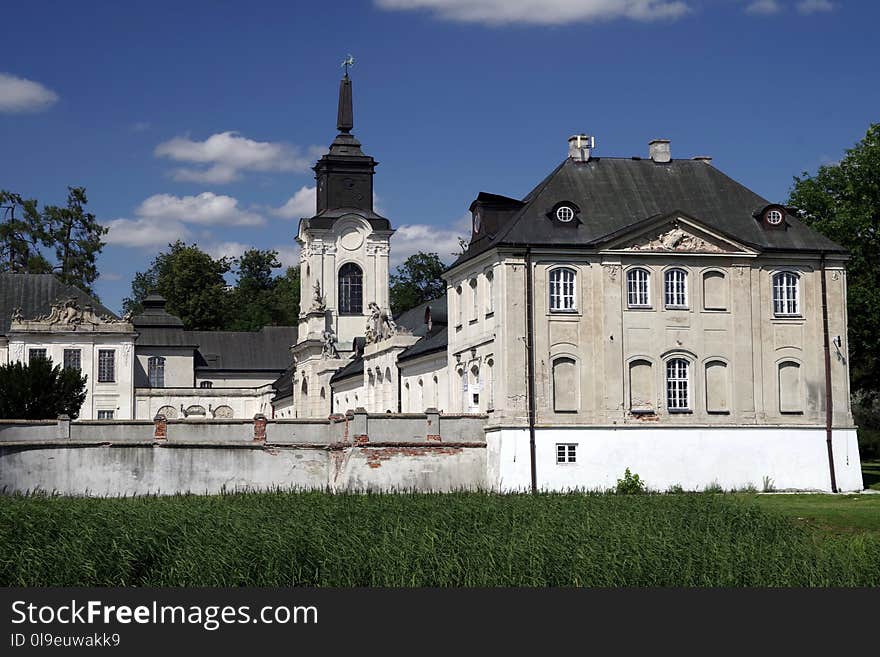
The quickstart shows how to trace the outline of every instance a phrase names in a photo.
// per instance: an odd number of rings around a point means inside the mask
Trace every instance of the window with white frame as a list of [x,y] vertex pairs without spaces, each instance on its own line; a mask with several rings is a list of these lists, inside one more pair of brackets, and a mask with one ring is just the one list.
[[567,443],[556,443],[556,464],[576,463],[576,456],[577,444]]
[[549,286],[550,310],[554,312],[571,312],[576,310],[575,284],[576,278],[576,272],[572,269],[565,267],[562,267],[551,270],[549,278]]
[[81,369],[81,349],[64,349],[63,356],[63,365],[64,369],[70,369],[80,371]]
[[115,351],[102,349],[98,351],[98,382],[107,383],[115,382]]
[[485,305],[486,309],[486,314],[491,314],[494,310],[493,299],[494,289],[493,291],[494,276],[493,271],[489,270],[485,272],[486,286],[486,301]]
[[165,387],[164,377],[165,363],[165,357],[153,356],[148,359],[148,374],[150,387],[155,388],[161,388]]
[[629,269],[626,276],[627,286],[627,305],[631,308],[640,308],[650,307],[650,297],[649,290],[650,274],[646,269],[640,268]]
[[667,408],[670,411],[676,411],[689,410],[689,365],[688,361],[682,358],[675,358],[667,361],[666,370]]
[[28,353],[29,359],[29,363],[37,359],[41,359],[45,360],[47,357],[47,349],[43,348],[31,348]]
[[473,321],[477,319],[479,314],[478,301],[479,294],[478,293],[478,283],[477,278],[472,278],[469,283],[471,298],[471,313],[470,320]]
[[670,269],[665,272],[664,282],[665,298],[665,306],[668,308],[687,308],[688,304],[687,297],[687,273],[681,269]]
[[114,418],[114,410],[97,410],[97,419],[102,420],[110,420]]
[[800,313],[799,302],[799,279],[798,275],[792,272],[781,272],[773,275],[773,305],[774,315],[779,316],[798,316]]

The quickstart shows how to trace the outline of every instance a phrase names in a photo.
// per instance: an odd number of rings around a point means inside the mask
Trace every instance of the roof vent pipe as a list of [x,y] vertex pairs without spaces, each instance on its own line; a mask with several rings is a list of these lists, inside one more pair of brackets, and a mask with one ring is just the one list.
[[694,156],[692,159],[696,161],[701,161],[709,165],[712,161],[712,156],[702,155],[698,156]]
[[649,142],[649,157],[656,163],[667,163],[671,161],[671,157],[670,140],[664,139],[654,139]]
[[585,162],[589,161],[591,154],[591,149],[595,148],[595,141],[594,137],[583,134],[572,135],[568,140],[569,148],[568,157],[576,162]]

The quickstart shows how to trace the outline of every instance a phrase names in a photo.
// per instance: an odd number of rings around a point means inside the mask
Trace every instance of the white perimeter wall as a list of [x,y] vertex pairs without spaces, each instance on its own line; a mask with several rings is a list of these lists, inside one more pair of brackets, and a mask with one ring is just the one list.
[[[699,490],[716,483],[726,490],[753,486],[761,491],[766,475],[777,490],[831,490],[825,430],[821,428],[725,428],[625,429],[579,428],[536,429],[536,468],[539,488],[551,490],[613,488],[626,469],[638,474],[649,488],[662,491],[678,484],[687,490]],[[522,490],[531,487],[529,433],[527,429],[500,429],[487,432],[487,471],[489,487],[502,491]],[[855,491],[863,488],[855,429],[836,429],[833,433],[833,449],[838,490]],[[577,443],[577,463],[556,464],[556,443]]]

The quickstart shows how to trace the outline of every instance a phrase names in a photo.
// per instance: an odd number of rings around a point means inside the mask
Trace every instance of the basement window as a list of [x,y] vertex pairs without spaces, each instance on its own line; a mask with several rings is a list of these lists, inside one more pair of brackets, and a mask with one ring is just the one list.
[[576,454],[577,444],[563,443],[556,443],[556,463],[559,464],[576,463]]

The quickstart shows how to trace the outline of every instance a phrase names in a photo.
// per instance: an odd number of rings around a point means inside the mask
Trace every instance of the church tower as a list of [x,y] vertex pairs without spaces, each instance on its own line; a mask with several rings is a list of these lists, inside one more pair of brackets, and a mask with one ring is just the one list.
[[[394,232],[389,221],[373,210],[373,175],[378,162],[362,151],[361,144],[352,133],[354,123],[351,80],[346,66],[345,76],[340,80],[337,120],[338,133],[329,148],[313,168],[317,184],[315,216],[300,219],[297,240],[300,246],[301,310],[297,344],[292,347],[297,372],[295,379],[301,387],[294,390],[294,401],[299,417],[323,416],[329,413],[329,378],[336,369],[344,365],[354,349],[354,339],[364,335],[371,301],[383,309],[389,309],[389,239]],[[338,355],[334,358],[324,348],[328,331],[332,330]]]

